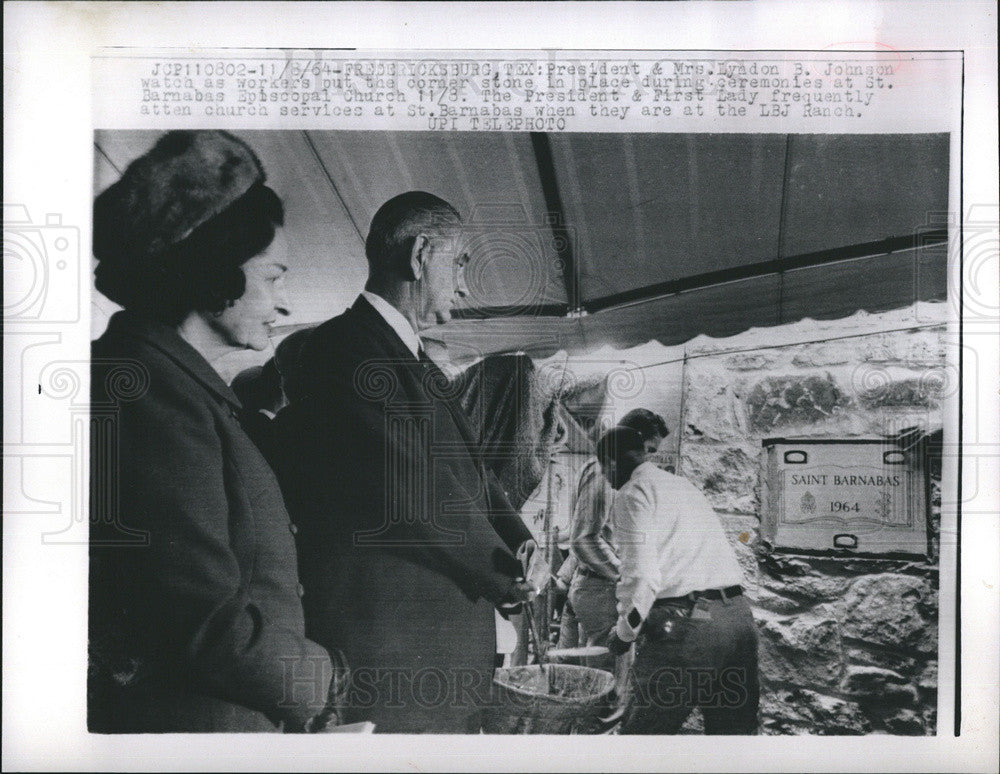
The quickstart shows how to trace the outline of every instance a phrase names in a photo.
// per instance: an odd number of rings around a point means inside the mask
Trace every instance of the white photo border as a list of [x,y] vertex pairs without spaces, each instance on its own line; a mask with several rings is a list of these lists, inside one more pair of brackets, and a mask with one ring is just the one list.
[[[964,52],[963,136],[960,203],[963,219],[976,207],[995,236],[997,166],[995,5],[983,3],[799,3],[779,6],[747,3],[609,4],[125,3],[12,2],[4,6],[5,203],[22,204],[36,221],[57,214],[66,226],[77,227],[80,247],[88,245],[93,186],[92,57],[110,47],[165,49],[273,48],[443,51],[447,49],[616,50],[865,50],[882,43],[900,49]],[[998,571],[1000,564],[997,488],[979,486],[961,532],[961,737],[940,721],[937,737],[768,737],[732,739],[603,737],[541,738],[290,736],[255,735],[106,737],[85,732],[87,557],[80,547],[44,545],[30,520],[4,517],[3,755],[5,768],[26,770],[293,769],[309,770],[442,768],[456,770],[830,770],[853,771],[898,770],[975,771],[993,768],[997,746]],[[995,255],[969,256],[968,245],[954,278],[964,293],[962,345],[975,355],[989,385],[963,385],[963,400],[996,401],[998,296]],[[55,345],[64,359],[86,360],[89,342],[88,303],[83,302],[77,320],[39,329],[5,328],[5,445],[17,442],[23,384],[18,380],[25,344],[10,346],[12,336],[30,333],[32,343]],[[979,424],[963,427],[966,461],[974,459],[978,481],[1000,481],[999,411],[979,410]],[[84,271],[80,298],[89,300],[89,282]]]

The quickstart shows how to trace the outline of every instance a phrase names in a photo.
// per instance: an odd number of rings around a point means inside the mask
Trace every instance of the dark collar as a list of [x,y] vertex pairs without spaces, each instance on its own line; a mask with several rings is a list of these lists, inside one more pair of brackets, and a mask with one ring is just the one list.
[[243,409],[239,399],[218,373],[199,352],[180,336],[175,329],[163,323],[140,316],[126,310],[114,314],[108,323],[108,332],[114,335],[126,336],[139,339],[158,349],[214,395],[237,409]]
[[358,316],[359,320],[377,330],[391,350],[403,357],[408,361],[416,362],[412,352],[393,327],[389,324],[378,310],[363,296],[359,296],[355,303],[350,309],[351,314]]

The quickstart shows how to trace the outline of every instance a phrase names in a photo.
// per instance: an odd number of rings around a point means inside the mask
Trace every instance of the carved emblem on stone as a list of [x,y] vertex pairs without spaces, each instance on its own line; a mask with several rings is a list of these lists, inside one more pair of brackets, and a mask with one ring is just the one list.
[[885,522],[892,522],[892,498],[890,493],[886,490],[882,490],[879,495],[876,501],[876,507],[879,519]]

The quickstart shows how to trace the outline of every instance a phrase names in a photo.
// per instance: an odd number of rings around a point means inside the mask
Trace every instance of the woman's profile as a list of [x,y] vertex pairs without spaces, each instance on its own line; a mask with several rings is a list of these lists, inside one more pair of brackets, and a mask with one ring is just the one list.
[[[226,132],[182,131],[167,133],[94,202],[95,283],[98,290],[123,307],[92,347],[92,403],[110,409],[111,422],[93,434],[88,706],[88,726],[93,732],[290,731],[318,730],[329,722],[343,675],[341,662],[334,671],[327,651],[305,637],[292,524],[273,473],[240,424],[240,402],[212,364],[237,349],[266,350],[270,325],[289,311],[282,281],[288,264],[282,201],[266,184],[260,160],[244,142]],[[124,367],[138,374],[124,391],[115,375]]]

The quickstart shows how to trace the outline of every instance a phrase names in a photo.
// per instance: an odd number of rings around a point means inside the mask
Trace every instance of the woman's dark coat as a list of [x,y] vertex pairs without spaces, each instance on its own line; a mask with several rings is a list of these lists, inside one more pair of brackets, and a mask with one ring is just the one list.
[[95,732],[273,731],[299,727],[325,704],[331,669],[327,651],[305,637],[292,527],[273,473],[238,422],[240,402],[205,359],[170,328],[123,311],[113,317],[105,334],[93,344],[90,590],[90,664],[88,686],[88,727]]

